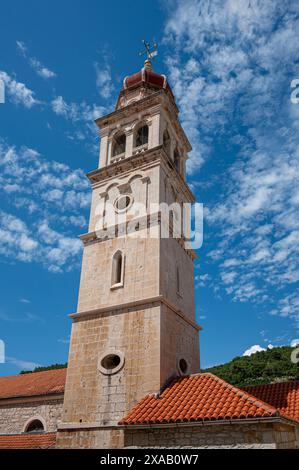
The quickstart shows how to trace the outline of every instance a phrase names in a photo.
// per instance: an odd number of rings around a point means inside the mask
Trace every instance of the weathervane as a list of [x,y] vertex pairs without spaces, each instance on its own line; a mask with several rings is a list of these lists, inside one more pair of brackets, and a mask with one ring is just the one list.
[[157,47],[158,49],[158,44],[153,41],[152,44],[144,39],[142,41],[144,45],[145,49],[145,51],[139,52],[139,56],[146,55],[148,60],[150,61],[152,59],[158,54]]

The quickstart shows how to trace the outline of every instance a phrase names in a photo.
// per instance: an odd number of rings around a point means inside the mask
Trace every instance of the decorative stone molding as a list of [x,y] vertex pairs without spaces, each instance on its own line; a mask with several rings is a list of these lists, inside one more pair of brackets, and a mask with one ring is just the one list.
[[88,311],[85,311],[69,314],[69,317],[75,320],[85,319],[85,318],[104,315],[108,312],[113,312],[125,311],[129,308],[134,308],[138,309],[139,307],[146,308],[151,308],[155,304],[163,304],[167,306],[172,312],[176,314],[185,321],[197,331],[199,331],[203,328],[189,318],[180,310],[164,297],[160,294],[159,296],[137,300],[121,304],[111,305]]

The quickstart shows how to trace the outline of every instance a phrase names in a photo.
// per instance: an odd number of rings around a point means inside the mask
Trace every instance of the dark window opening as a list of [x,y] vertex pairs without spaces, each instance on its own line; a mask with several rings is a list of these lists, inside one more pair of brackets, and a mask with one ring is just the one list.
[[174,152],[174,164],[178,172],[179,170],[180,172],[180,157],[179,153],[177,149],[175,149]]
[[30,433],[37,433],[44,432],[44,427],[41,421],[36,419],[29,423],[29,424],[27,427],[25,432]]
[[125,134],[120,134],[116,136],[115,135],[113,142],[113,148],[112,155],[113,157],[121,154],[125,153],[126,142],[126,138]]
[[119,365],[121,361],[121,359],[118,355],[114,354],[110,354],[106,356],[101,360],[101,366],[106,369],[109,370],[116,368]]
[[181,358],[183,359],[180,359],[179,363],[179,367],[182,374],[186,374],[188,369],[188,365],[185,359]]
[[122,282],[122,268],[123,258],[121,252],[117,252],[113,257],[112,277],[112,285],[119,284]]
[[168,156],[170,156],[170,138],[169,134],[167,130],[165,130],[163,134],[163,147]]
[[144,125],[138,129],[136,136],[136,147],[142,146],[148,143],[148,136],[149,130],[147,125]]
[[117,210],[122,211],[124,210],[130,205],[131,199],[129,196],[125,195],[118,198],[115,203],[115,206]]

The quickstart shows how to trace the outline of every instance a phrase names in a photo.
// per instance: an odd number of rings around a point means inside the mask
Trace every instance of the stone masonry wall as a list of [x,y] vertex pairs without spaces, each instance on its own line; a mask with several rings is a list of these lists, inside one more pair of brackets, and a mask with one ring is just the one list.
[[296,439],[295,428],[287,425],[273,425],[273,423],[265,424],[260,423],[252,424],[246,424],[242,425],[238,424],[200,426],[172,428],[147,429],[125,430],[124,447],[144,448],[299,448],[299,441]]
[[[121,237],[89,245],[84,248],[78,306],[78,312],[87,311],[103,307],[118,305],[128,302],[159,296],[159,239],[147,238],[140,233],[140,238],[137,239],[133,238]],[[124,257],[124,280],[123,287],[111,289],[111,280],[112,260],[113,254],[118,250],[122,250]]]
[[199,351],[199,338],[198,331],[186,321],[166,306],[163,306],[162,310],[161,327],[161,381],[163,385],[170,376],[171,372],[175,375],[180,375],[178,364],[180,359],[184,359],[188,365],[187,374],[199,373],[200,368]]
[[54,432],[57,428],[57,421],[61,419],[62,409],[62,400],[60,401],[56,401],[25,403],[14,404],[10,405],[0,406],[0,434],[18,434],[24,432],[24,428],[27,422],[32,418],[42,418],[46,425],[45,432]]
[[124,448],[124,433],[122,429],[112,429],[82,430],[76,429],[78,430],[66,431],[62,431],[58,432],[56,446],[57,448],[72,449],[105,449]]
[[[63,423],[87,423],[96,422],[102,425],[115,424],[147,393],[159,390],[160,386],[160,315],[161,307],[156,303],[143,310],[133,308],[115,312],[113,311],[99,317],[93,316],[83,321],[75,321],[72,326],[72,333],[66,384],[65,391]],[[124,364],[121,370],[112,375],[104,375],[99,369],[102,356],[119,350],[124,355]]]
[[277,448],[281,449],[288,448],[299,448],[299,428],[293,427],[288,426],[280,424],[275,424],[273,428],[274,429],[274,433],[275,441],[277,445]]

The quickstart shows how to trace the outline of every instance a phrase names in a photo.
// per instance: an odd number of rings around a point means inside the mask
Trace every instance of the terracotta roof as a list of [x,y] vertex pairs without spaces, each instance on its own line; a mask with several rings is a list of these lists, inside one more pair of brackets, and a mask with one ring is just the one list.
[[166,77],[164,75],[158,74],[150,70],[143,68],[138,72],[130,76],[129,76],[124,79],[124,89],[127,89],[141,85],[142,83],[146,83],[154,87],[159,88],[169,88]]
[[201,374],[191,375],[176,380],[162,392],[160,396],[149,394],[144,398],[121,420],[119,424],[131,425],[134,424],[149,424],[172,423],[196,421],[211,421],[270,417],[279,416],[278,410],[274,407],[231,385],[210,373],[203,373]]
[[31,396],[63,393],[65,384],[66,374],[66,368],[62,369],[55,369],[47,371],[16,375],[14,376],[0,377],[0,399]]
[[51,448],[55,446],[56,440],[56,433],[50,433],[46,434],[32,434],[10,435],[0,435],[0,449],[42,449]]
[[244,389],[249,393],[257,398],[266,402],[275,407],[280,413],[289,417],[292,419],[299,421],[299,380],[293,381],[284,382],[262,385],[245,387]]

